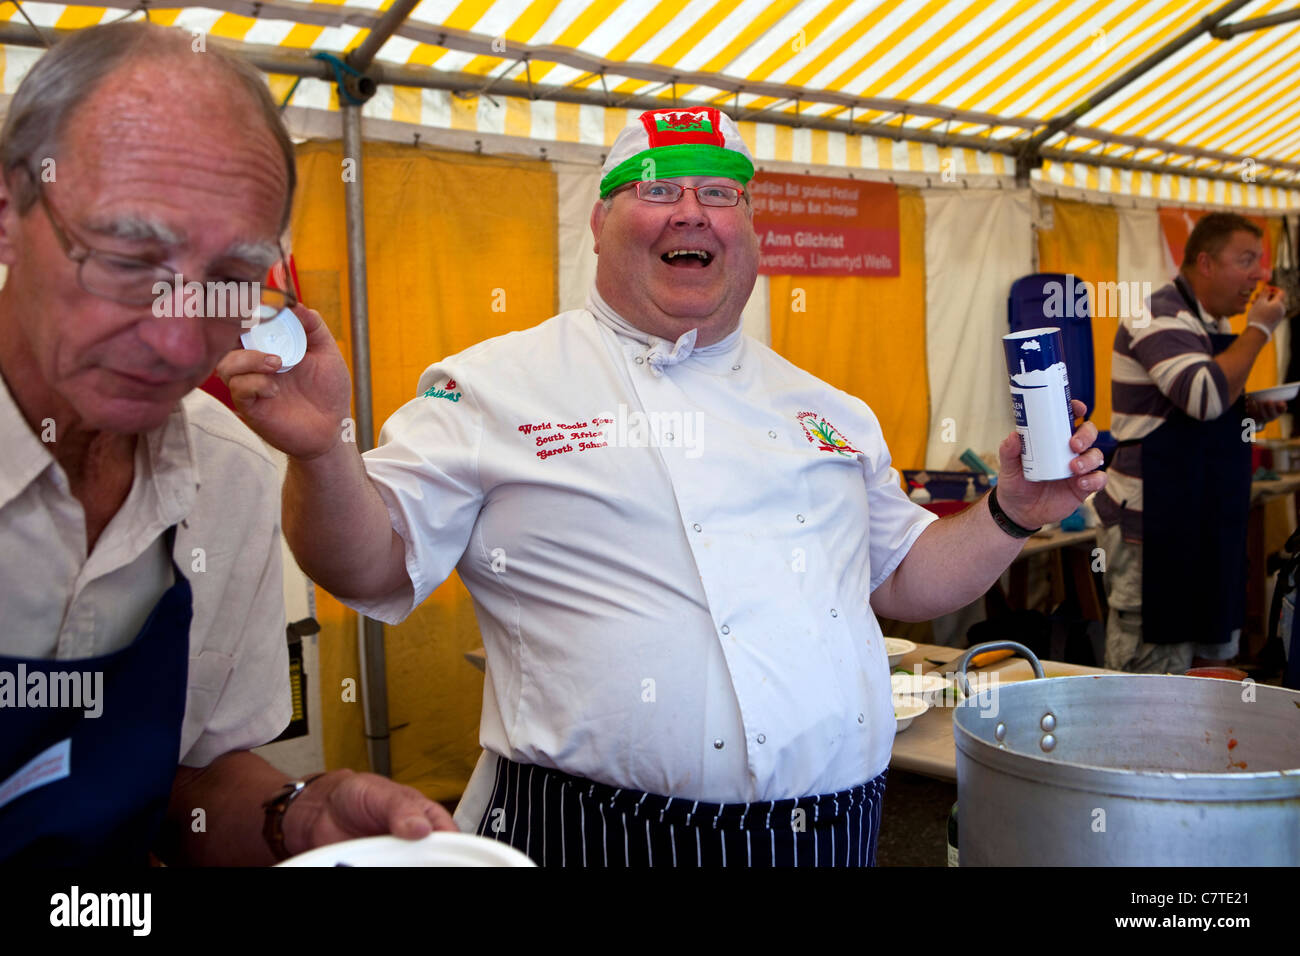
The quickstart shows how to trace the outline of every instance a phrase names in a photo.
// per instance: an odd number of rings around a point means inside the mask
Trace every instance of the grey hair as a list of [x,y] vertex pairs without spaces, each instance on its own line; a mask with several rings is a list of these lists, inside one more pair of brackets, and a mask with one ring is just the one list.
[[280,230],[288,226],[297,179],[294,147],[261,72],[242,59],[212,44],[201,54],[193,52],[193,34],[177,28],[164,27],[141,21],[127,21],[81,29],[54,45],[29,71],[13,96],[0,135],[0,170],[8,183],[13,170],[21,167],[29,173],[12,182],[18,210],[23,214],[37,201],[37,188],[31,177],[40,173],[33,164],[56,156],[70,116],[114,72],[136,62],[167,56],[201,55],[222,68],[249,96],[283,154],[287,175],[287,192]]

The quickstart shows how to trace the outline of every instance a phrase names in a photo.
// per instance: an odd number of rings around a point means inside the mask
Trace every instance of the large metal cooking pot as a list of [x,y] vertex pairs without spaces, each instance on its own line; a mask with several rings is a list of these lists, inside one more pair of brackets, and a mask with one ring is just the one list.
[[1044,678],[1041,666],[1029,649],[1008,640],[969,648],[959,668],[958,686],[967,687],[966,667],[976,653],[1009,648],[1028,658],[1038,679],[990,686],[978,681],[953,713],[957,761],[960,865],[1300,865],[1300,693],[1272,686],[1199,677],[1113,674]]

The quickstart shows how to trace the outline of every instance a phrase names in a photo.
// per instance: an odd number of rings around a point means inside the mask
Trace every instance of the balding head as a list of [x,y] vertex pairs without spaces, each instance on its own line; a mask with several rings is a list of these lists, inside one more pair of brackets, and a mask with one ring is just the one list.
[[280,228],[287,228],[296,181],[293,146],[262,76],[253,66],[213,45],[196,52],[192,33],[141,22],[126,22],[84,29],[55,45],[27,74],[10,104],[0,136],[0,168],[13,189],[19,210],[25,213],[36,200],[36,191],[26,177],[11,175],[20,167],[40,175],[44,160],[57,160],[66,143],[65,134],[75,115],[92,102],[108,77],[148,69],[155,76],[162,71],[165,93],[173,95],[178,107],[192,104],[196,96],[205,99],[204,108],[221,112],[232,110],[268,132],[284,163],[287,183]]

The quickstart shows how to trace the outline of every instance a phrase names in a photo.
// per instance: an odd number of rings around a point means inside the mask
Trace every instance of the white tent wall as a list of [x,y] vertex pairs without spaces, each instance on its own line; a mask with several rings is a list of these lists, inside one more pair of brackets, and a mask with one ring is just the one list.
[[[1173,273],[1168,264],[1158,211],[1154,208],[1125,208],[1117,207],[1118,234],[1116,279],[1121,282],[1147,282],[1153,291],[1172,280]],[[1099,362],[1104,358],[1097,356]]]
[[960,468],[955,459],[968,447],[981,454],[994,451],[1013,426],[1000,337],[1007,332],[1007,294],[1013,280],[1033,270],[1032,196],[1026,190],[925,190],[926,348],[930,395],[930,423],[925,464],[932,469]]
[[557,267],[558,308],[560,312],[583,307],[595,277],[596,265],[590,222],[591,212],[599,192],[601,173],[599,166],[562,162],[551,163],[556,175],[559,261]]

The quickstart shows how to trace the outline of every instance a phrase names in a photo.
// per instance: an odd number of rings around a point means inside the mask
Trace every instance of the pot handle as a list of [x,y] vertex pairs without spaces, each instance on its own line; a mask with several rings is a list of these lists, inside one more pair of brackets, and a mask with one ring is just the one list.
[[1011,650],[1029,661],[1035,677],[1040,680],[1046,676],[1039,660],[1034,653],[1022,644],[1007,640],[983,643],[969,648],[960,659],[956,671],[957,684],[967,698],[971,697],[969,682],[966,675],[967,667],[975,656],[987,652],[1001,650]]

